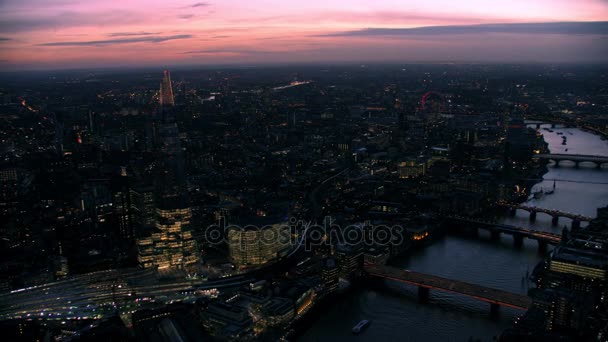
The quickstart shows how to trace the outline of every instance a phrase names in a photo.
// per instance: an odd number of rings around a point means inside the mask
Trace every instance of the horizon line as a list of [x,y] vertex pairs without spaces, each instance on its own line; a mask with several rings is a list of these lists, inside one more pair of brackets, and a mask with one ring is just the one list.
[[414,60],[402,61],[391,60],[383,61],[362,61],[324,61],[274,62],[244,63],[234,62],[202,64],[157,64],[144,66],[128,65],[100,66],[69,68],[60,67],[56,68],[22,68],[10,70],[0,70],[0,74],[6,74],[26,72],[81,72],[98,70],[111,71],[116,70],[116,71],[129,69],[132,70],[176,70],[192,68],[197,69],[219,69],[229,67],[240,69],[245,68],[251,68],[266,67],[264,68],[295,66],[360,66],[365,67],[369,66],[410,65],[549,65],[608,66],[608,61],[589,61],[585,62],[577,61],[563,61],[559,62],[539,61],[532,60],[528,61],[476,61],[472,60],[448,61],[418,61]]

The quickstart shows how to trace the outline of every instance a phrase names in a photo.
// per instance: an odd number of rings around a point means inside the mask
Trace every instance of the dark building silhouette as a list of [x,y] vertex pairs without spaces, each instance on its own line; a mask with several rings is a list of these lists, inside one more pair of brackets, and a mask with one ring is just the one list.
[[160,86],[160,102],[161,106],[174,106],[174,99],[172,87],[171,82],[170,72],[166,69],[163,74],[163,79]]

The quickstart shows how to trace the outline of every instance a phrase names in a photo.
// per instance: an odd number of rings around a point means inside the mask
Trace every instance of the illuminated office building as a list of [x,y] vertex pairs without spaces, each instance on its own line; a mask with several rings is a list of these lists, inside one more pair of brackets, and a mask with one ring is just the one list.
[[138,259],[140,266],[145,268],[156,267],[160,269],[173,268],[185,268],[196,264],[199,259],[196,243],[192,235],[190,228],[190,223],[192,215],[190,208],[185,208],[163,209],[157,208],[156,230],[149,236],[138,240]]
[[134,227],[133,212],[131,211],[130,192],[130,188],[128,180],[123,169],[123,174],[112,181],[112,204],[115,219],[114,223],[118,231],[118,235],[123,241],[129,245],[134,241]]
[[335,292],[338,288],[339,278],[339,269],[336,260],[332,258],[327,258],[322,261],[321,278],[325,289],[325,293],[331,293]]
[[278,224],[268,225],[261,227],[248,226],[241,229],[229,229],[228,234],[228,244],[230,257],[233,263],[239,266],[253,266],[265,264],[271,260],[279,258],[287,253],[289,245],[289,226],[279,223]]
[[336,255],[338,263],[339,274],[340,278],[347,279],[352,279],[356,277],[361,271],[361,267],[363,263],[363,250],[361,245],[354,246],[339,244],[336,250]]
[[130,189],[130,202],[132,215],[134,220],[139,227],[147,228],[155,226],[155,190],[153,186],[149,185],[138,185]]
[[591,251],[575,249],[564,247],[560,247],[554,251],[549,267],[550,271],[570,275],[577,276],[588,279],[594,279],[602,281],[608,280],[608,263],[604,255]]
[[138,239],[138,259],[140,266],[146,268],[155,267],[159,269],[176,268],[186,269],[194,268],[199,259],[196,243],[192,236],[190,224],[192,217],[191,209],[188,203],[183,154],[179,138],[179,132],[175,119],[175,107],[173,107],[173,97],[169,72],[165,70],[161,88],[162,122],[160,128],[161,146],[159,147],[154,190],[155,199],[150,197],[151,193],[148,189],[141,189],[137,195],[140,206],[141,221],[144,225],[149,222],[148,212],[151,204],[155,205],[155,227],[148,235]]

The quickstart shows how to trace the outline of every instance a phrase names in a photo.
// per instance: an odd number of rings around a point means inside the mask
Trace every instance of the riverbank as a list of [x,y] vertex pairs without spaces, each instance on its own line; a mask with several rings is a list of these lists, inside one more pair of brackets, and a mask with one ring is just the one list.
[[[355,296],[359,293],[371,288],[377,289],[379,285],[384,283],[384,279],[373,278],[366,276],[362,276],[350,282],[350,286],[340,291],[327,295],[322,298],[303,316],[294,322],[288,329],[290,332],[284,337],[287,339],[297,339],[301,336],[318,321],[319,316],[336,305]],[[428,237],[421,241],[411,244],[411,246],[398,255],[391,257],[386,264],[393,265],[398,264],[403,258],[407,258],[409,254],[425,248],[431,245],[435,240],[444,236],[443,231],[437,226],[430,230]],[[345,334],[351,334],[349,329]]]
[[[379,284],[369,283],[364,287],[323,308],[310,328],[298,336],[298,340],[315,342],[327,340],[383,341],[401,340],[420,341],[468,341],[471,336],[482,341],[491,341],[503,331],[511,327],[514,320],[523,313],[519,310],[501,308],[499,317],[491,317],[487,305],[460,295],[432,291],[429,303],[419,303],[416,287],[398,282],[384,281]],[[544,257],[538,253],[537,241],[524,239],[522,247],[514,247],[512,238],[491,239],[490,233],[481,232],[475,237],[462,234],[452,234],[444,235],[438,230],[431,243],[423,248],[412,249],[407,254],[389,261],[392,266],[473,283],[514,293],[525,295],[532,284],[522,280]],[[578,181],[608,183],[608,171],[582,167],[577,169],[568,167],[554,168],[543,163],[531,181],[531,186],[551,187],[554,179],[558,179],[557,189],[554,194],[539,200],[531,200],[527,204],[566,211],[579,212],[587,216],[595,216],[595,208],[608,205],[608,185],[582,183]],[[569,128],[574,135],[568,138],[569,153],[605,154],[607,143],[596,136]],[[542,214],[537,216],[536,222],[531,223],[526,212],[518,211],[516,216],[501,215],[497,222],[557,233],[566,221],[560,218],[560,227],[552,226],[550,216]],[[556,134],[546,134],[547,149],[557,153],[562,151],[561,138]],[[362,335],[353,336],[350,331],[355,323],[363,319],[374,321]],[[576,181],[560,183],[559,178]]]
[[[362,277],[356,282],[352,283],[349,287],[323,297],[307,312],[301,317],[292,323],[287,329],[289,332],[285,336],[285,340],[297,340],[318,321],[319,317],[337,304],[354,295],[359,291],[365,288],[370,281],[374,281],[366,277]],[[349,331],[345,331],[345,336],[351,332]]]

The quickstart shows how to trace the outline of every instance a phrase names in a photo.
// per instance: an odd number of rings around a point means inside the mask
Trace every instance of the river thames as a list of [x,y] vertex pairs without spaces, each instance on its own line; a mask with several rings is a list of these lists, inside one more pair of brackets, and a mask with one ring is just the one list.
[[[371,287],[352,291],[316,318],[316,322],[300,337],[301,341],[467,341],[471,340],[492,341],[498,337],[503,330],[511,326],[514,319],[523,312],[517,310],[501,307],[499,315],[494,317],[490,315],[489,305],[460,295],[431,291],[430,301],[419,304],[416,287],[391,281],[382,281]],[[479,238],[471,238],[449,235],[438,239],[428,246],[413,251],[393,261],[394,266],[460,280],[525,295],[531,286],[526,277],[543,257],[537,253],[537,242],[525,240],[522,249],[514,248],[511,236],[502,236],[500,241],[491,241],[488,234],[481,233]],[[576,168],[564,162],[559,168],[549,166],[542,182],[535,185],[533,190],[551,190],[555,179],[556,188],[554,193],[538,199],[529,200],[526,204],[596,217],[596,208],[608,205],[608,169],[598,169],[586,164]],[[608,142],[595,135],[573,128],[556,128],[551,132],[540,128],[551,153],[598,155],[608,155]],[[534,224],[529,223],[528,213],[520,210],[514,217],[504,217],[501,222],[552,232],[560,233],[564,225],[570,226],[570,219],[561,218],[557,227],[551,225],[551,216],[539,213]],[[352,327],[363,319],[373,320],[366,332],[356,336],[351,334]],[[562,145],[562,136],[567,136],[567,145]]]

